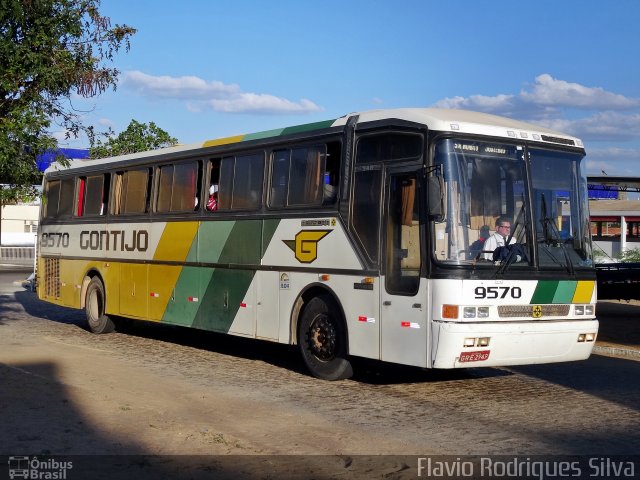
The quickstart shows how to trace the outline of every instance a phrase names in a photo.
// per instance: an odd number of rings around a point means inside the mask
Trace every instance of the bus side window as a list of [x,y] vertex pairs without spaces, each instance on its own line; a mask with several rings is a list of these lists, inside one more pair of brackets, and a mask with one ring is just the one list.
[[71,216],[74,212],[74,203],[75,179],[69,178],[67,179],[48,181],[46,186],[45,215],[46,218],[58,218],[67,216]]
[[171,195],[171,212],[180,212],[193,211],[196,206],[195,202],[198,192],[197,185],[199,177],[198,170],[198,162],[191,162],[189,163],[183,163],[175,165],[173,181],[173,189]]
[[327,144],[297,147],[290,149],[273,150],[271,158],[269,206],[274,208],[328,205],[334,203],[337,197],[337,185],[339,174],[340,142],[331,142]]
[[296,148],[292,150],[290,172],[289,190],[287,204],[292,206],[315,205],[321,203],[324,183],[325,150],[324,145],[310,147]]
[[74,200],[75,180],[72,178],[61,180],[60,187],[60,194],[58,206],[57,217],[71,216],[73,213]]
[[337,142],[332,142],[327,144],[324,179],[323,205],[328,205],[333,204],[337,200],[338,186],[338,181],[340,173],[341,143]]
[[209,178],[207,183],[208,187],[205,205],[205,209],[210,212],[214,212],[218,210],[219,206],[219,198],[220,174],[221,158],[210,160]]
[[200,183],[202,183],[202,168],[199,162],[190,162],[188,163],[180,163],[173,165],[163,165],[158,170],[158,197],[156,203],[156,212],[164,213],[173,212],[185,212],[198,210],[199,203],[198,199],[200,194]]
[[141,169],[115,173],[114,192],[112,209],[112,213],[116,215],[136,213],[144,213],[148,211],[149,203],[149,196],[151,184],[151,176],[148,167]]
[[102,175],[81,177],[78,180],[77,216],[93,216],[104,215],[106,212],[106,199],[108,198],[109,184],[108,180],[110,176],[109,174]]
[[48,181],[46,187],[46,192],[44,205],[46,210],[45,211],[45,218],[54,218],[57,216],[59,199],[60,193],[60,180],[54,180],[52,181]]
[[272,153],[271,178],[271,186],[269,204],[272,207],[286,207],[289,179],[290,157],[291,150],[287,149],[285,150],[277,150]]
[[76,216],[83,216],[85,205],[85,195],[86,181],[86,177],[79,177],[77,180],[77,197]]
[[261,207],[262,199],[264,168],[264,152],[245,155],[240,155],[236,157],[226,157],[222,159],[220,170],[219,201],[218,208],[222,210],[230,209],[235,210],[255,210]]

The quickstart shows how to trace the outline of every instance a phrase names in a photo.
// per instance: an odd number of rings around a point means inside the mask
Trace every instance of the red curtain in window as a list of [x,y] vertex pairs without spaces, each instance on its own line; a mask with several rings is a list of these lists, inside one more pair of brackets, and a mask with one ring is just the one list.
[[78,194],[77,205],[77,216],[82,216],[83,214],[84,206],[85,184],[85,179],[80,177],[79,182]]

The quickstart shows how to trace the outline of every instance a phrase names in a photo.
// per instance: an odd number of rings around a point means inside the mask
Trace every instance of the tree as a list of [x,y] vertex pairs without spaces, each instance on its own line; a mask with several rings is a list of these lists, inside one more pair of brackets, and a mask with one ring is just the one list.
[[91,140],[94,134],[93,127],[83,125],[82,120],[72,103],[72,94],[77,94],[86,98],[93,97],[109,89],[116,89],[118,70],[109,66],[116,52],[123,46],[128,50],[130,38],[136,30],[126,25],[111,26],[110,19],[99,14],[100,0],[0,0],[0,183],[12,185],[2,196],[8,198],[15,196],[10,192],[38,182],[40,177],[35,158],[45,150],[57,148],[57,142],[52,135],[51,128],[53,122],[65,129],[67,138],[78,135],[83,130]]
[[89,152],[91,158],[101,158],[138,152],[173,146],[177,144],[177,139],[170,136],[167,132],[160,128],[152,121],[148,124],[142,123],[132,120],[127,129],[116,136],[110,135],[108,139],[104,142],[97,138],[94,138]]
[[636,263],[640,262],[640,248],[636,248],[632,249],[626,250],[619,255],[619,261],[625,263],[630,263],[628,262]]

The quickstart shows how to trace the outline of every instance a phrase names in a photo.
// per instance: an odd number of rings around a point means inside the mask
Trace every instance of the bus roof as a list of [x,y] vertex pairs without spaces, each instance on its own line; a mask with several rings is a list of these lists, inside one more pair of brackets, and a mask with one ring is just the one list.
[[582,147],[583,143],[580,139],[561,132],[537,125],[497,115],[457,109],[415,108],[404,108],[388,110],[374,110],[352,114],[339,118],[333,125],[345,124],[350,116],[359,115],[358,124],[394,118],[426,125],[430,130],[485,135],[515,139],[530,140]]
[[[402,108],[398,109],[385,109],[351,113],[336,119],[235,136],[220,138],[192,144],[179,145],[174,147],[92,160],[71,160],[70,168],[118,162],[162,155],[170,155],[210,147],[219,146],[315,131],[335,127],[345,126],[349,119],[357,115],[357,124],[394,119],[422,124],[431,130],[502,137],[513,140],[519,139],[547,143],[583,147],[582,140],[551,129],[501,116],[456,109],[414,108]],[[47,169],[47,173],[66,169],[55,162]]]

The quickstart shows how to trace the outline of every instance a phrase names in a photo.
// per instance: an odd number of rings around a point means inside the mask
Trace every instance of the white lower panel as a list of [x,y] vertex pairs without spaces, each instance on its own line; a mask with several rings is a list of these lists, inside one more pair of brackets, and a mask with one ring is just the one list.
[[[598,333],[598,320],[586,320],[584,321],[549,322],[496,323],[474,324],[464,323],[432,322],[434,347],[433,351],[433,368],[460,368],[484,366],[501,366],[561,362],[587,359],[590,355],[595,342],[577,342],[580,333]],[[489,347],[463,347],[465,338],[473,338],[490,337]],[[482,358],[475,361],[460,361],[461,357]]]

